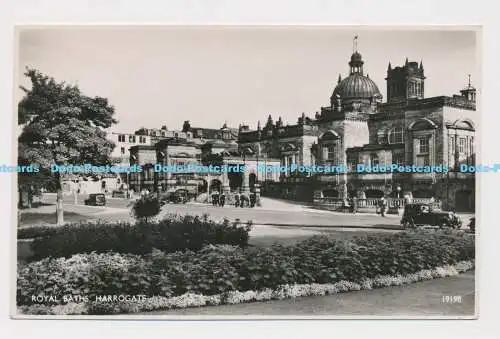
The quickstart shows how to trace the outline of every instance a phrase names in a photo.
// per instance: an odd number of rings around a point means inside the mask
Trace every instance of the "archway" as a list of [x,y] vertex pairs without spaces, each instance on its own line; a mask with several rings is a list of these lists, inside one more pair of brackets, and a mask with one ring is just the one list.
[[380,198],[384,196],[384,192],[381,190],[373,189],[369,189],[364,191],[366,199],[367,198]]
[[255,184],[257,183],[257,178],[255,173],[250,173],[249,176],[249,186],[252,192],[255,188]]
[[222,186],[222,182],[221,181],[217,179],[212,179],[210,183],[210,192],[217,191],[221,191]]
[[339,193],[338,190],[332,189],[326,189],[324,190],[323,191],[323,197],[328,198],[337,198],[339,197]]
[[412,196],[415,198],[432,198],[434,195],[435,194],[431,191],[427,189],[420,189],[418,190],[414,190],[416,191],[412,192]]
[[208,189],[208,184],[206,180],[204,179],[200,179],[198,183],[198,193],[206,193]]
[[235,190],[241,187],[242,187],[243,179],[243,173],[237,172],[229,172],[228,174],[229,186],[231,190]]

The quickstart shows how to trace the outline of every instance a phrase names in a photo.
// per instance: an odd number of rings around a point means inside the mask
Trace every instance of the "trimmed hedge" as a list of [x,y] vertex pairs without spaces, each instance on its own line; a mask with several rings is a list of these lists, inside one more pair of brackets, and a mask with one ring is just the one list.
[[32,246],[34,254],[31,259],[35,260],[50,257],[69,257],[75,254],[97,252],[97,253],[110,252],[141,254],[151,253],[152,249],[155,248],[168,253],[186,250],[197,251],[209,244],[224,244],[247,247],[251,222],[244,226],[237,222],[231,223],[226,220],[221,223],[209,220],[207,216],[200,217],[186,216],[181,217],[171,216],[160,221],[147,223],[143,222],[132,224],[126,222],[108,223],[103,222],[74,224],[61,227],[42,228],[38,230],[31,228],[19,233],[23,233],[20,239],[28,235],[35,237]]
[[[461,232],[445,231],[418,231],[356,238],[346,241],[331,240],[325,237],[315,237],[292,246],[275,245],[269,248],[242,248],[231,246],[208,246],[197,252],[187,251],[168,254],[157,250],[146,256],[112,253],[99,254],[95,253],[76,255],[68,259],[62,258],[55,259],[49,258],[36,262],[21,265],[18,270],[17,300],[18,306],[37,304],[31,297],[41,295],[57,297],[57,301],[46,301],[44,305],[65,305],[64,296],[71,295],[86,296],[91,304],[97,295],[143,295],[170,298],[188,293],[208,296],[225,294],[236,291],[257,291],[295,284],[334,284],[345,280],[358,284],[382,276],[405,275],[474,259],[474,237]],[[92,314],[109,313],[104,309],[93,309]]]

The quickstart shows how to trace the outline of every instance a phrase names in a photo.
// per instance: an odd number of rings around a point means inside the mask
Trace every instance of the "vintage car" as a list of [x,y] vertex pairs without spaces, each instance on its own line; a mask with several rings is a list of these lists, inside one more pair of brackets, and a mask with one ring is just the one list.
[[85,205],[96,206],[105,206],[106,202],[106,199],[104,194],[100,193],[96,194],[90,194],[88,198],[84,201]]
[[180,190],[166,192],[161,194],[160,199],[161,203],[166,203],[185,204],[188,200],[188,194],[187,190],[182,189],[178,189]]
[[114,190],[112,193],[112,197],[115,198],[128,198],[129,194],[128,195],[128,191],[124,190]]
[[469,230],[471,233],[475,233],[475,217],[473,217],[469,219]]
[[416,203],[414,204],[406,204],[405,206],[403,215],[401,221],[402,228],[412,228],[425,225],[433,226],[457,228],[461,227],[462,222],[456,213],[435,209],[432,204]]

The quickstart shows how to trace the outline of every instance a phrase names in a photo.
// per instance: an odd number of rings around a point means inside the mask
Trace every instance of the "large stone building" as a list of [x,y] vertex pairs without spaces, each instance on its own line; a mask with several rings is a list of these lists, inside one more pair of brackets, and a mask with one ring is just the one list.
[[[146,189],[151,192],[172,192],[182,189],[197,197],[202,196],[202,200],[207,198],[207,194],[214,190],[225,192],[229,197],[231,192],[246,193],[259,191],[258,183],[262,181],[257,170],[259,156],[252,151],[237,144],[239,129],[229,128],[226,123],[219,129],[191,127],[189,121],[185,121],[182,130],[170,135],[163,135],[160,139],[152,141],[150,145],[135,145],[130,148],[130,164],[141,165],[142,169],[141,173],[133,173],[130,177],[130,187],[136,191],[140,191]],[[213,171],[209,173],[198,171],[187,171],[180,173],[169,171],[164,172],[156,170],[154,166],[187,166],[189,165],[198,166],[203,165],[226,166],[246,166],[247,170],[243,172],[235,172]],[[269,164],[275,165],[279,164],[279,159],[268,159]],[[274,181],[278,181],[278,174],[271,174],[268,178]],[[151,134],[144,129],[140,133]]]
[[301,173],[282,172],[279,184],[270,182],[264,185],[264,193],[303,200],[313,200],[318,203],[327,200],[357,196],[362,199],[378,198],[382,196],[424,198],[434,198],[442,201],[443,207],[462,211],[474,209],[475,182],[473,174],[461,173],[457,169],[462,163],[473,164],[475,156],[476,89],[469,83],[458,95],[424,98],[425,76],[423,64],[406,60],[402,66],[392,67],[390,62],[387,71],[387,100],[384,104],[377,84],[363,71],[364,62],[360,53],[356,50],[352,55],[349,63],[349,75],[343,79],[340,75],[330,100],[330,105],[322,108],[312,119],[302,114],[295,125],[284,125],[280,118],[275,124],[270,115],[264,127],[258,126],[257,130],[240,129],[238,139],[240,148],[248,149],[261,158],[278,158],[283,166],[295,163],[310,165],[341,165],[351,169],[358,164],[381,165],[399,164],[412,165],[447,165],[451,171],[444,173],[363,173],[352,171],[341,173],[320,173],[305,175]]

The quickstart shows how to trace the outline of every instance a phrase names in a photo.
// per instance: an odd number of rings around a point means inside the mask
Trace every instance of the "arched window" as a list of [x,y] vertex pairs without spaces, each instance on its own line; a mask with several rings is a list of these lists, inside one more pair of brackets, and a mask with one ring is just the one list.
[[401,127],[396,127],[392,129],[391,129],[388,134],[388,140],[389,144],[394,144],[403,143],[404,141],[404,129]]

